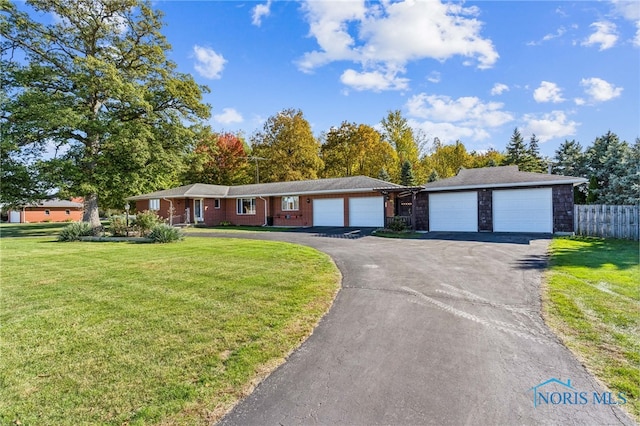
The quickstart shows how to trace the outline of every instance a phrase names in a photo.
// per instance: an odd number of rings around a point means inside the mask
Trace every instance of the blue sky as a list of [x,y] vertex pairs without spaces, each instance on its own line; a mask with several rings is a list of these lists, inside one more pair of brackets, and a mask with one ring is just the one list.
[[443,3],[437,0],[367,1],[302,0],[298,1],[156,1],[152,4],[165,13],[163,31],[173,48],[169,55],[181,72],[192,74],[197,82],[212,89],[204,98],[212,107],[211,127],[216,131],[241,131],[248,137],[260,130],[267,118],[286,108],[302,109],[316,136],[345,121],[377,126],[390,110],[400,110],[412,126],[431,142],[435,136],[446,144],[461,140],[469,150],[504,149],[516,126],[527,141],[533,132],[541,142],[541,153],[550,157],[565,139],[575,139],[585,147],[609,130],[631,143],[640,135],[640,1],[473,1]]
[[198,82],[212,88],[205,100],[212,105],[211,125],[215,130],[242,131],[248,136],[261,128],[265,119],[286,108],[302,109],[316,136],[345,120],[376,126],[388,111],[399,109],[415,129],[421,129],[430,140],[436,136],[448,144],[460,139],[469,150],[504,149],[514,128],[518,126],[526,140],[534,132],[541,141],[542,154],[551,155],[565,139],[576,139],[585,146],[610,129],[631,143],[640,135],[640,2],[582,1],[484,1],[476,2],[402,1],[382,2],[313,0],[309,1],[158,1],[153,4],[165,13],[165,34],[174,48],[170,55],[181,71],[192,73]]

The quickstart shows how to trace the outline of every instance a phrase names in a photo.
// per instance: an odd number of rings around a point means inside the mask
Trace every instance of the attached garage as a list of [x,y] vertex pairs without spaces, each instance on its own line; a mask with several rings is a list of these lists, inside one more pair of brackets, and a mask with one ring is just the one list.
[[344,226],[344,198],[328,198],[326,199],[313,199],[313,226],[337,226],[341,227]]
[[435,231],[472,232],[478,232],[478,200],[476,191],[467,191],[465,192],[433,193],[429,195],[429,231]]
[[533,188],[531,189],[493,190],[493,224],[494,232],[518,232],[553,233],[553,219],[552,188]]
[[383,197],[356,197],[349,199],[349,226],[374,227],[384,227],[384,201]]

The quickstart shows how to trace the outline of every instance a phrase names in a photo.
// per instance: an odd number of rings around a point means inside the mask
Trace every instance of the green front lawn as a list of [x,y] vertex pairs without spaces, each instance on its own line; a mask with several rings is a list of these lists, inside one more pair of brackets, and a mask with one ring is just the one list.
[[339,272],[329,257],[312,249],[286,243],[192,237],[180,243],[162,245],[144,244],[57,243],[50,238],[0,238],[1,282],[0,307],[0,424],[63,425],[92,424],[210,424],[286,358],[309,334],[330,305],[339,285]]
[[547,322],[590,371],[594,374],[616,394],[622,392],[626,393],[628,402],[624,407],[640,421],[640,274],[638,242],[589,238],[559,238],[552,241],[551,248],[551,265],[544,294],[544,312]]
[[0,238],[5,237],[27,237],[48,236],[56,234],[65,227],[69,223],[40,223],[18,224],[2,223],[4,224],[0,224]]

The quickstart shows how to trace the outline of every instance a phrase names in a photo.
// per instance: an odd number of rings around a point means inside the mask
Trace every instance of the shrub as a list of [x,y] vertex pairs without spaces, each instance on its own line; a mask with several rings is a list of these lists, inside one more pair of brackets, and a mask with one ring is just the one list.
[[152,229],[148,236],[153,242],[158,243],[167,243],[179,241],[184,239],[184,234],[180,229],[170,226],[166,224],[157,224]]
[[220,226],[226,227],[229,226],[233,226],[233,224],[229,221],[221,221],[219,225]]
[[388,225],[388,229],[395,232],[403,232],[407,230],[407,226],[405,222],[402,219],[398,217],[394,217],[389,223]]
[[162,221],[156,213],[152,211],[145,211],[136,215],[136,226],[139,231],[141,236],[147,236],[153,229],[157,225],[162,223]]
[[76,241],[80,240],[80,237],[93,235],[93,230],[89,222],[73,222],[68,225],[62,229],[58,237],[58,241]]
[[127,235],[127,226],[126,219],[118,216],[113,216],[110,221],[109,229],[112,236],[118,236],[118,237]]

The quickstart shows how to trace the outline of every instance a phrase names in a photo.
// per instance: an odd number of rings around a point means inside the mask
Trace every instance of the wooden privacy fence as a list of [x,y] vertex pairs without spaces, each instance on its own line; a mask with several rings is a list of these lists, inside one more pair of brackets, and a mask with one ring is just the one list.
[[639,228],[639,206],[617,205],[574,205],[574,230],[576,234],[587,236],[595,236],[607,238],[615,238],[635,240],[639,240],[640,231]]

